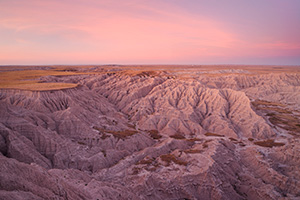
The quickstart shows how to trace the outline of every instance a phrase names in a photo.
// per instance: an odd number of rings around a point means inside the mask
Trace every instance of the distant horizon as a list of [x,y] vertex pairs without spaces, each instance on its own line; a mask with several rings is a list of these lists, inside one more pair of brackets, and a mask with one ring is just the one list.
[[0,64],[0,67],[20,66],[30,66],[34,67],[43,66],[79,66],[77,67],[84,66],[161,66],[159,65],[164,66],[281,66],[296,67],[300,67],[300,64],[112,64],[107,63],[105,64],[7,64],[9,65],[4,64]]
[[9,64],[4,63],[0,63],[0,66],[12,66],[21,65],[25,66],[42,65],[46,65],[44,66],[51,65],[75,65],[73,66],[80,65],[264,65],[269,66],[273,65],[286,66],[300,66],[300,59],[298,63],[298,61],[285,62],[281,61],[277,62],[269,62],[271,61],[258,63],[254,62],[242,63],[237,62],[227,63],[216,63],[211,62],[203,63],[191,63],[187,62],[185,63],[181,62],[175,63],[169,62],[171,63],[161,62],[163,63],[155,62],[148,62],[142,63],[144,62],[139,63],[135,62],[131,63],[123,62],[118,63],[120,62],[94,63],[84,62],[74,63],[70,62],[54,63],[41,62],[40,64],[39,62],[33,63],[25,63],[27,62],[21,63],[7,63]]
[[154,0],[150,1],[140,0],[111,0],[56,0],[48,1],[34,0],[20,1],[12,0],[10,1],[0,1],[0,65],[55,65],[81,65],[87,63],[120,63],[124,64],[137,63],[150,65],[160,63],[165,64],[169,63],[184,64],[188,63],[215,64],[220,64],[224,63],[252,65],[300,65],[300,1],[290,0],[255,0],[251,1],[229,0],[224,3],[216,1],[194,0],[185,1],[179,0]]

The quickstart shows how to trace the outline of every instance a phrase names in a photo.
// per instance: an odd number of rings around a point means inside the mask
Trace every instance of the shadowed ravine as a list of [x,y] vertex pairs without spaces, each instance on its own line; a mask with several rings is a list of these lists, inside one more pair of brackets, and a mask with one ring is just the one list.
[[[31,88],[18,88],[19,82],[3,87],[0,91],[0,199],[167,199],[300,199],[300,190],[300,74],[298,68],[283,70],[270,69],[270,73],[258,68],[253,69],[241,66],[233,69],[191,67],[187,72],[178,67],[165,66],[163,70],[155,69],[150,71],[144,67],[117,67],[74,67],[72,73],[67,70],[49,71],[39,68],[47,72],[35,76]],[[44,89],[39,90],[35,84],[41,83],[45,84],[60,83],[64,88]]]

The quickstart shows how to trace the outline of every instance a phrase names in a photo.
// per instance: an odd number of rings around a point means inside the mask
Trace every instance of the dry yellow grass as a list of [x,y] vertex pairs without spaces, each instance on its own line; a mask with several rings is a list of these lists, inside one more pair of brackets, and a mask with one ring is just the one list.
[[207,136],[211,136],[220,137],[224,137],[224,135],[222,135],[214,133],[213,133],[208,132],[203,135]]
[[7,89],[14,89],[27,90],[38,91],[53,90],[57,90],[69,88],[73,88],[77,86],[77,84],[69,83],[42,83],[37,79],[43,76],[50,76],[48,75],[57,76],[61,76],[74,75],[85,74],[83,73],[73,72],[69,71],[47,70],[22,70],[20,71],[10,71],[0,72],[0,88]]
[[292,131],[289,133],[292,133],[296,135],[299,135],[300,131],[300,122],[299,118],[291,115],[283,114],[276,114],[278,115],[274,115],[271,117],[269,119],[272,124],[288,131]]
[[149,130],[148,132],[153,139],[158,139],[162,138],[162,137],[157,130]]
[[155,160],[155,158],[145,157],[145,158],[137,162],[136,165],[141,165],[139,164],[144,165],[148,165],[152,164]]
[[290,134],[295,135],[299,135],[300,131],[300,121],[298,116],[294,115],[292,111],[287,108],[286,105],[280,103],[257,100],[253,102],[252,103],[252,104],[255,108],[256,109],[261,111],[265,113],[265,115],[269,117],[269,120],[273,125],[289,131]]
[[185,139],[187,138],[183,137],[185,136],[179,133],[174,133],[176,134],[169,136],[172,138],[180,140]]
[[254,142],[254,144],[264,147],[268,147],[270,148],[278,146],[282,146],[286,144],[282,143],[276,142],[274,140],[270,139],[269,140],[261,141]]
[[[295,66],[256,66],[230,65],[200,65],[196,66],[190,65],[147,65],[119,66],[100,66],[105,71],[101,72],[84,73],[77,70],[83,68],[88,69],[96,66],[48,66],[49,70],[32,70],[35,66],[12,66],[6,67],[4,66],[0,68],[0,88],[28,90],[40,91],[47,90],[56,90],[76,87],[76,84],[66,83],[47,83],[45,84],[41,83],[37,80],[39,77],[51,75],[54,76],[61,76],[85,74],[106,73],[110,74],[135,76],[146,77],[153,77],[164,74],[164,71],[173,73],[182,72],[183,74],[176,75],[177,79],[189,80],[195,76],[192,74],[184,74],[192,70],[201,71],[210,71],[228,69],[243,69],[255,74],[245,74],[250,76],[259,73],[279,73],[283,72],[292,73],[300,73],[300,68]],[[223,76],[228,74],[210,74],[208,73],[204,76]],[[118,69],[115,71],[110,71],[114,69]]]
[[161,65],[163,66],[157,65],[140,65],[126,66],[122,66],[122,70],[132,75],[135,75],[144,71],[151,71],[160,72],[164,71],[172,73],[176,73],[176,78],[183,80],[188,80],[195,77],[195,73],[189,73],[194,70],[201,72],[208,72],[203,74],[201,74],[210,77],[217,77],[230,75],[234,74],[237,75],[241,75],[238,73],[209,73],[212,71],[231,69],[242,69],[251,72],[248,74],[246,73],[242,75],[249,76],[254,76],[258,74],[279,73],[300,73],[300,69],[299,66],[271,66],[239,65]]
[[164,154],[166,155],[161,155],[160,157],[162,161],[166,162],[166,165],[169,166],[171,162],[175,163],[175,164],[187,166],[188,164],[188,162],[181,160],[180,160],[175,156],[172,154]]
[[41,91],[58,90],[72,88],[77,87],[77,84],[67,83],[45,83],[33,82],[33,81],[29,83],[27,82],[21,83],[15,82],[7,84],[2,84],[0,81],[0,88],[13,89],[27,90],[34,91]]
[[185,153],[189,154],[193,154],[202,153],[203,151],[204,150],[194,149],[188,149],[184,151]]
[[146,77],[154,77],[160,74],[159,73],[158,71],[148,70],[138,70],[140,69],[134,70],[127,69],[119,72],[118,72],[119,74],[131,76],[134,76],[143,77],[141,78]]
[[[257,107],[268,106],[276,106],[285,107],[285,105],[280,103],[274,102],[265,101],[261,100],[256,100],[252,102],[252,105],[257,108]],[[271,109],[270,107],[269,109]],[[276,109],[275,107],[274,109]]]
[[184,139],[189,142],[203,141],[203,139],[197,138],[190,138],[188,139]]

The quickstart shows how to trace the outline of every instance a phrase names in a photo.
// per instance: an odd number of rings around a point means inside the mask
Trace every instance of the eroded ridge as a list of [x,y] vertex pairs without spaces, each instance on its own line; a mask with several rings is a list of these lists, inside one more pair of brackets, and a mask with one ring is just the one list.
[[[177,67],[131,66],[89,66],[91,67],[38,68],[40,75],[34,77],[33,83],[56,84],[69,83],[77,87],[40,90],[17,88],[0,90],[0,199],[157,199],[300,199],[299,152],[299,134],[300,76],[297,70],[272,70],[273,73],[265,73],[269,69],[260,70],[247,67],[227,68],[188,67],[184,70]],[[50,74],[41,70],[52,70]],[[34,68],[25,70],[38,70]]]

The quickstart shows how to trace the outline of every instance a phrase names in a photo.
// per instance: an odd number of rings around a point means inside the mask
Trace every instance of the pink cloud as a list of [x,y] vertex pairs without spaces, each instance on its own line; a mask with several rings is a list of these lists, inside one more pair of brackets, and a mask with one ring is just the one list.
[[285,41],[247,41],[224,23],[201,15],[196,15],[188,12],[175,5],[158,1],[139,1],[135,0],[123,1],[69,0],[53,1],[29,0],[27,1],[5,1],[0,3],[0,29],[7,33],[6,37],[12,41],[0,47],[0,52],[7,59],[29,59],[44,58],[45,61],[53,59],[66,61],[75,59],[79,62],[140,62],[152,60],[171,62],[200,58],[208,58],[261,55],[276,55],[284,50],[299,51],[299,44]]

